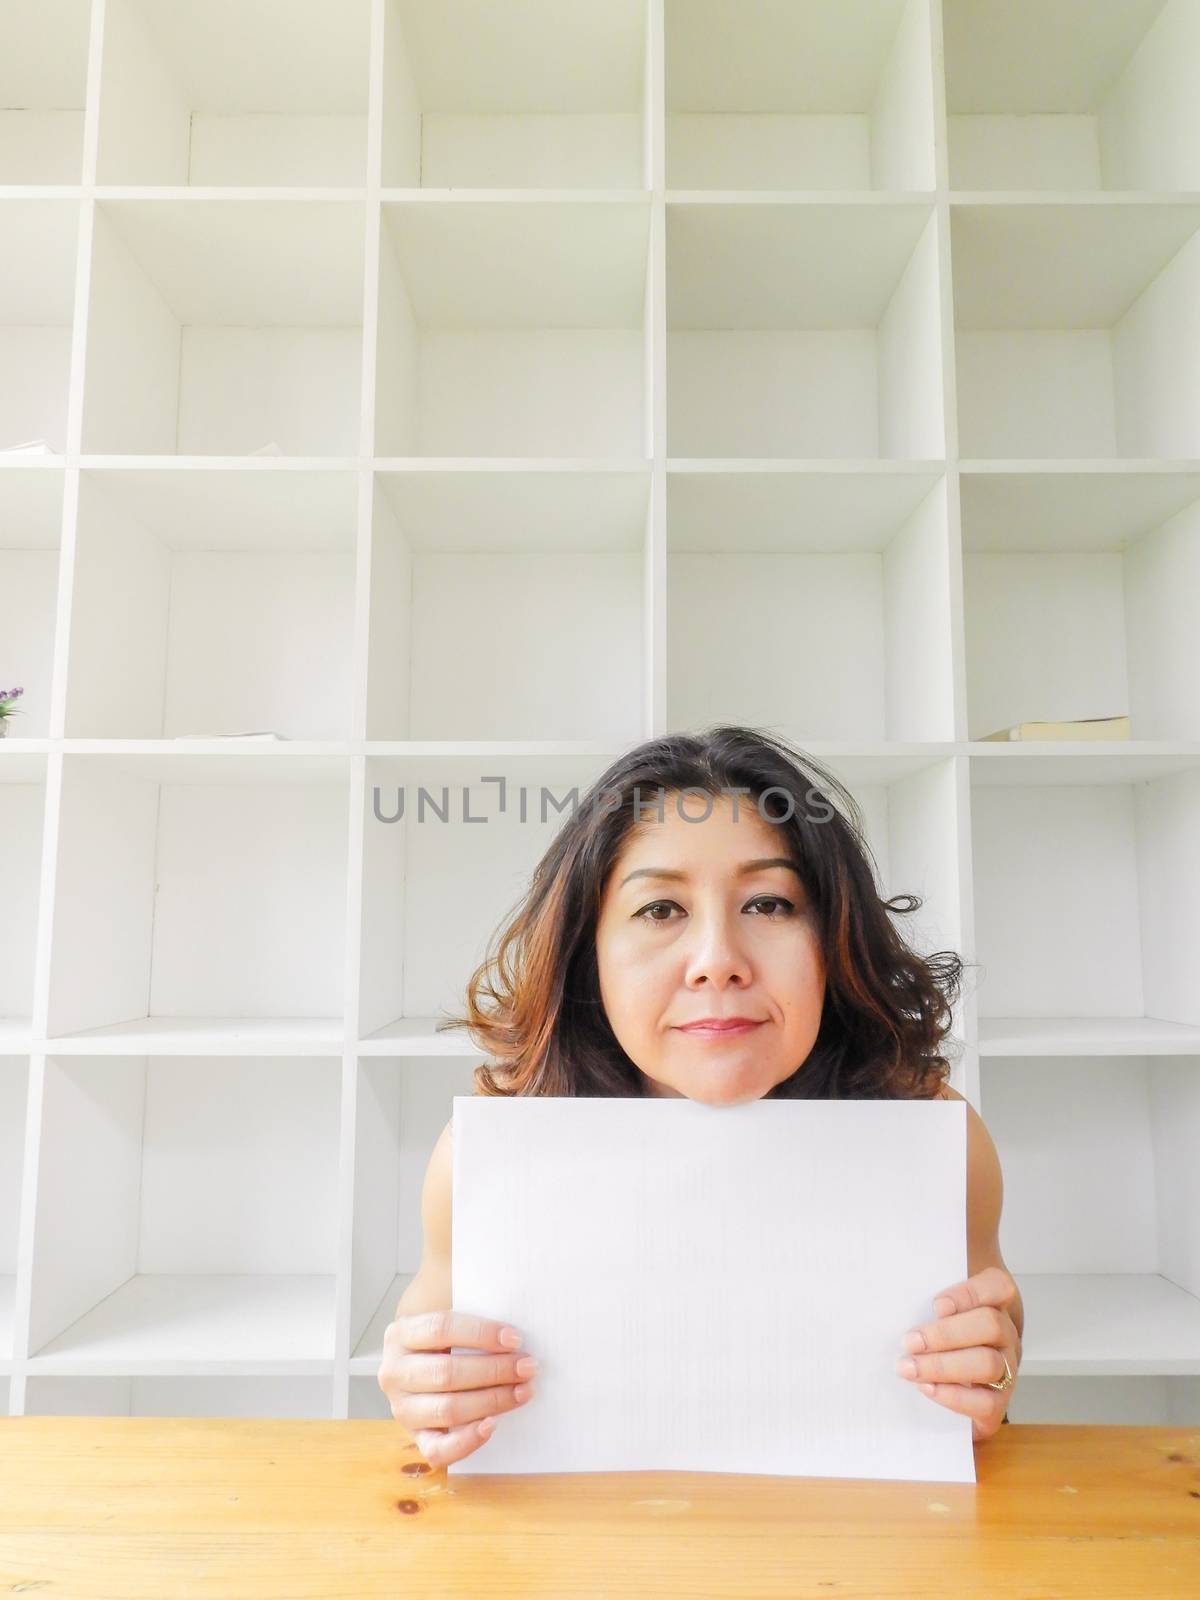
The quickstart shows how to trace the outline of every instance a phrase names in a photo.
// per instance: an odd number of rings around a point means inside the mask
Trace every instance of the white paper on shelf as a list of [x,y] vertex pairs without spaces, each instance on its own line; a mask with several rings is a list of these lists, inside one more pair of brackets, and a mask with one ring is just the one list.
[[213,740],[230,739],[247,740],[252,739],[281,740],[288,737],[273,731],[249,731],[233,733],[198,733],[178,734],[171,737],[180,740]]
[[52,455],[56,454],[52,446],[44,439],[37,439],[16,444],[0,446],[0,454],[17,455]]
[[453,1097],[452,1300],[453,1308],[512,1323],[540,1364],[532,1400],[497,1417],[493,1436],[447,1471],[458,1474],[663,1470],[975,1482],[971,1419],[932,1400],[894,1370],[908,1329],[936,1319],[932,1297],[966,1277],[966,1103],[962,1101],[767,1101],[714,1108],[685,1098]]

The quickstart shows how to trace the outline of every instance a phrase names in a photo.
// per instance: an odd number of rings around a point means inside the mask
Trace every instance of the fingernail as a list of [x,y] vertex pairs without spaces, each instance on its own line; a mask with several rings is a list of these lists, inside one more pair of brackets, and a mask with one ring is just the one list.
[[917,1373],[917,1367],[915,1361],[909,1357],[898,1359],[896,1366],[896,1372],[903,1377],[913,1379]]
[[934,1392],[934,1385],[929,1383],[922,1383],[918,1386],[922,1392],[928,1396],[932,1396]]
[[504,1327],[499,1334],[499,1341],[504,1344],[510,1347],[518,1347],[522,1342],[522,1335],[516,1330],[510,1327]]
[[954,1302],[952,1298],[948,1296],[940,1296],[933,1303],[935,1311],[939,1316],[946,1315],[950,1315],[954,1310]]
[[515,1370],[520,1377],[529,1377],[535,1374],[538,1369],[537,1359],[530,1356],[524,1356],[516,1363]]
[[911,1330],[904,1338],[904,1348],[909,1351],[915,1353],[922,1351],[926,1348],[926,1343],[923,1335],[918,1330]]

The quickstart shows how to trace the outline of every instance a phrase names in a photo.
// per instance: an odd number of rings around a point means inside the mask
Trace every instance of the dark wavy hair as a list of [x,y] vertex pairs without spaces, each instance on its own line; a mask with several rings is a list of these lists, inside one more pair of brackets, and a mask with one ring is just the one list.
[[831,1099],[924,1099],[937,1097],[951,1070],[943,1050],[965,963],[952,951],[920,956],[902,939],[889,914],[914,912],[923,902],[912,893],[881,899],[859,807],[850,792],[815,760],[777,735],[748,726],[720,724],[698,733],[669,734],[640,743],[614,761],[578,801],[534,871],[526,894],[491,940],[466,987],[466,1013],[440,1023],[438,1030],[464,1028],[490,1060],[475,1069],[476,1094],[638,1098],[649,1093],[640,1071],[615,1038],[601,1000],[594,934],[603,892],[626,837],[665,796],[737,794],[779,828],[783,848],[798,868],[813,905],[825,962],[826,988],[819,1031],[810,1054],[764,1098]]

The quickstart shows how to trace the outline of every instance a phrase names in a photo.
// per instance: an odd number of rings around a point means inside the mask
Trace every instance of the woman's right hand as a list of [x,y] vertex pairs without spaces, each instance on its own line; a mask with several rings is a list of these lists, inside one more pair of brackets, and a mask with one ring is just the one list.
[[[538,1367],[536,1361],[520,1348],[521,1335],[504,1323],[446,1309],[399,1315],[384,1331],[384,1357],[376,1380],[390,1402],[393,1417],[410,1433],[424,1458],[434,1468],[465,1457],[485,1442],[495,1428],[494,1416],[523,1404],[534,1393],[530,1380]],[[479,1349],[486,1354],[449,1354],[452,1347]]]

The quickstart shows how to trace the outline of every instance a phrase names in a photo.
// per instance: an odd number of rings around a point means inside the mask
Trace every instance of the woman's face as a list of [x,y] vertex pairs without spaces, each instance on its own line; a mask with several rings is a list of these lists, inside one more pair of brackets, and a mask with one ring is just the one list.
[[[666,794],[660,819],[652,801],[627,839],[604,889],[596,933],[601,998],[615,1037],[646,1078],[650,1093],[722,1105],[758,1099],[794,1072],[808,1056],[817,1038],[824,999],[825,975],[818,935],[800,874],[789,863],[780,828],[762,818],[754,801],[739,795],[735,819],[731,797],[686,795],[680,807],[675,794]],[[727,1032],[684,1030],[701,1019],[749,1018],[754,1025]]]

